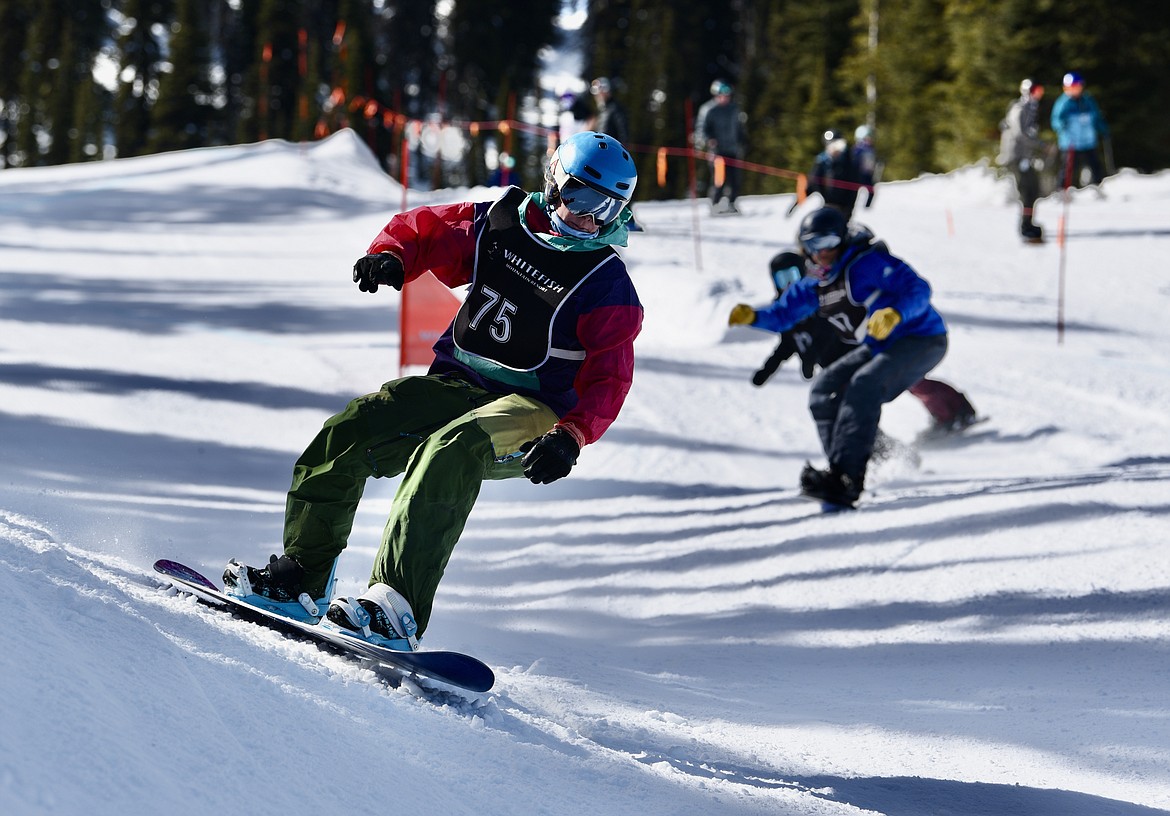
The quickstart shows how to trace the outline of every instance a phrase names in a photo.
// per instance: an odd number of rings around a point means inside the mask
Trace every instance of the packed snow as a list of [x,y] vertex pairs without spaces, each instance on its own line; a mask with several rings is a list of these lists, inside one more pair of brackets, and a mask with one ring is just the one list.
[[[929,280],[950,330],[950,352],[933,374],[963,390],[988,420],[945,444],[915,444],[929,417],[908,394],[886,407],[882,428],[917,451],[875,464],[859,511],[827,516],[795,490],[803,461],[823,464],[798,367],[790,362],[762,388],[749,382],[777,338],[725,323],[732,304],[769,302],[768,258],[791,241],[808,202],[788,218],[791,195],[741,198],[742,216],[711,218],[702,202],[638,202],[644,227],[623,253],[647,310],[633,390],[618,421],[566,480],[542,487],[521,480],[487,483],[440,589],[425,646],[471,652],[495,668],[498,683],[487,695],[437,695],[411,682],[393,688],[359,665],[200,605],[156,581],[152,562],[173,557],[217,578],[229,556],[257,563],[279,549],[284,498],[294,459],[329,415],[398,374],[398,293],[359,293],[349,270],[404,197],[351,132],[309,145],[273,142],[0,174],[0,588],[11,613],[0,634],[0,813],[23,814],[226,813],[677,814],[1142,816],[1170,812],[1170,351],[1170,176],[1122,172],[1094,191],[1040,203],[1048,244],[1022,245],[1011,185],[985,166],[879,187],[874,205],[856,215]],[[341,594],[363,589],[396,481],[372,481],[339,571]],[[409,205],[495,197],[497,189],[409,192]]]

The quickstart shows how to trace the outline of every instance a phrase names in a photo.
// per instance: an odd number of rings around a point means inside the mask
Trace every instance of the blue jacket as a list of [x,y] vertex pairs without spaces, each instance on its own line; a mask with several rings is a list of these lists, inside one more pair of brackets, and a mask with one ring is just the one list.
[[[780,297],[769,306],[757,311],[752,327],[779,333],[788,330],[817,313],[829,321],[843,336],[852,335],[856,341],[861,339],[877,353],[904,336],[933,336],[947,333],[942,316],[931,306],[931,287],[908,264],[887,252],[863,243],[854,243],[847,246],[824,280],[807,276],[789,286]],[[885,340],[879,341],[865,333],[867,317],[885,307],[893,307],[901,316],[901,321]]]
[[1096,149],[1099,137],[1108,137],[1109,131],[1103,116],[1095,100],[1087,92],[1082,92],[1079,99],[1063,94],[1056,100],[1051,115],[1051,125],[1058,138],[1058,146],[1061,151],[1073,150],[1078,151]]

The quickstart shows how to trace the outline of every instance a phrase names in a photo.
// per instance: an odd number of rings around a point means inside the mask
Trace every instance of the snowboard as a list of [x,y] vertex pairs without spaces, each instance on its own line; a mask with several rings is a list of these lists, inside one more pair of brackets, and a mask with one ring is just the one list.
[[830,514],[846,513],[857,509],[855,505],[842,504],[816,499],[820,504],[820,509],[823,514]]
[[962,427],[946,430],[931,428],[920,433],[917,438],[917,443],[925,445],[938,445],[963,436],[965,432],[978,425],[988,422],[991,417],[987,415],[978,415]]
[[329,651],[363,662],[385,677],[399,679],[417,675],[473,692],[487,692],[494,684],[494,674],[490,667],[473,657],[458,652],[434,650],[398,651],[371,643],[355,635],[321,626],[314,622],[296,619],[252,604],[224,593],[221,588],[195,570],[177,562],[165,559],[154,562],[154,570],[163,575],[179,590],[195,596],[201,602],[300,639],[313,642]]

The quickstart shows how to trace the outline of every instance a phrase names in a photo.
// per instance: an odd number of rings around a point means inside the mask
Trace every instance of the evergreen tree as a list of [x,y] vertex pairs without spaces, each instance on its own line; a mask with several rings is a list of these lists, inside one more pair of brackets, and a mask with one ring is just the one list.
[[150,142],[151,112],[157,97],[163,48],[155,32],[169,27],[170,3],[166,0],[125,0],[123,11],[126,20],[125,31],[119,42],[122,59],[122,69],[115,107],[115,141],[118,157],[142,155]]
[[305,9],[302,0],[262,0],[259,12],[258,40],[259,56],[253,68],[258,78],[256,94],[257,130],[260,139],[274,138],[293,139],[297,134],[298,96],[302,92],[301,49],[300,32],[304,30]]
[[38,7],[29,27],[18,95],[20,99],[15,148],[12,157],[15,163],[26,166],[41,164],[44,145],[51,137],[48,105],[53,95],[55,74],[62,42],[62,28],[60,24],[65,12],[61,0],[47,0]]
[[170,27],[168,70],[161,75],[157,99],[152,112],[152,127],[149,145],[152,152],[199,147],[209,143],[209,129],[213,116],[213,91],[210,78],[211,58],[207,4],[199,0],[177,0],[175,21]]
[[[827,129],[847,129],[861,114],[850,108],[850,100],[864,98],[864,77],[854,81],[841,68],[852,45],[851,20],[858,12],[858,0],[842,0],[813,4],[791,0],[776,0],[766,5],[765,30],[767,39],[759,48],[761,56],[755,63],[754,84],[757,89],[753,107],[752,158],[759,163],[806,172],[823,146],[822,136]],[[782,189],[793,189],[789,182]]]
[[950,168],[939,159],[937,145],[941,135],[954,126],[946,120],[945,106],[947,86],[951,78],[948,69],[948,33],[945,27],[943,9],[938,0],[904,0],[900,4],[882,3],[877,51],[877,130],[886,164],[886,178],[911,178],[925,172],[940,172]]
[[[668,162],[667,187],[659,192],[651,182],[656,176],[656,146],[688,147],[687,130],[699,105],[707,99],[711,82],[718,78],[739,86],[744,69],[743,0],[697,0],[682,6],[647,0],[592,0],[584,33],[588,77],[606,76],[616,83],[630,119],[631,140],[641,180],[641,196],[663,195],[672,197],[685,196],[689,179],[685,161],[677,158]],[[743,88],[737,93],[742,107]]]
[[70,147],[67,161],[73,163],[98,160],[104,158],[105,131],[109,121],[108,112],[112,106],[113,98],[107,90],[95,81],[91,72],[79,79],[75,99],[74,124],[76,137],[70,139]]
[[[999,121],[1025,76],[1050,87],[1041,111],[1046,120],[1066,70],[1080,71],[1109,121],[1117,165],[1153,171],[1170,165],[1170,83],[1164,82],[1164,51],[1170,28],[1160,0],[904,0],[898,3],[863,0],[693,0],[685,5],[657,0],[591,0],[581,35],[585,77],[609,76],[630,118],[631,142],[643,181],[639,197],[685,195],[688,175],[681,159],[670,159],[666,190],[655,190],[656,147],[688,147],[687,116],[706,100],[714,78],[734,84],[737,104],[749,114],[749,161],[799,171],[807,170],[827,128],[850,130],[863,121],[875,125],[887,180],[952,169],[996,154]],[[104,132],[113,129],[118,156],[264,137],[311,138],[348,124],[357,127],[391,171],[398,156],[404,118],[502,119],[536,99],[538,51],[553,42],[560,0],[459,0],[441,5],[430,0],[0,0],[0,166],[76,161],[103,155]],[[94,55],[110,45],[112,23],[118,24],[119,86],[113,95],[93,84]],[[539,184],[545,145],[541,136],[512,135],[524,185]],[[790,190],[792,182],[748,172],[744,192]]]
[[[478,120],[507,117],[513,104],[537,88],[538,50],[553,42],[556,16],[560,9],[560,0],[480,0],[476,3],[456,2],[448,21],[450,35],[449,64],[440,63],[442,78],[440,106],[445,106],[457,117]],[[521,133],[513,135],[512,154],[517,159],[517,169],[525,186],[538,186],[543,175],[544,138]]]
[[31,0],[0,0],[0,169],[11,165],[11,156],[16,147],[17,126],[21,118],[22,109],[27,103],[22,94],[21,80],[24,66],[28,60],[27,39],[35,12],[35,3]]
[[257,113],[257,99],[259,84],[259,72],[254,68],[261,55],[261,45],[259,37],[259,21],[261,0],[240,0],[224,17],[223,26],[218,38],[225,77],[225,113],[224,132],[237,142],[251,142],[258,139],[260,128]]
[[76,140],[79,134],[75,126],[74,118],[78,86],[88,66],[81,56],[83,49],[76,34],[76,27],[73,20],[67,17],[60,21],[61,33],[60,45],[55,56],[49,61],[47,77],[50,89],[44,112],[45,116],[44,125],[47,147],[44,151],[44,163],[51,165],[64,164],[70,159],[70,140]]

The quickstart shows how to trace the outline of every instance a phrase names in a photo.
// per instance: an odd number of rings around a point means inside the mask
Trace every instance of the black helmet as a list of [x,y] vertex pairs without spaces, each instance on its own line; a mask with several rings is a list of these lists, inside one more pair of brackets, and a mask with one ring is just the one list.
[[779,253],[772,258],[769,264],[771,276],[778,295],[790,285],[798,280],[803,276],[805,268],[805,258],[794,249],[789,249]]
[[840,246],[845,240],[848,233],[848,224],[843,214],[837,209],[825,207],[809,213],[803,220],[798,233],[798,241],[805,254],[810,257],[816,252]]

